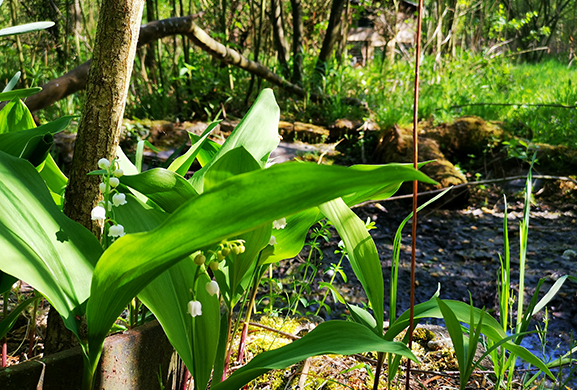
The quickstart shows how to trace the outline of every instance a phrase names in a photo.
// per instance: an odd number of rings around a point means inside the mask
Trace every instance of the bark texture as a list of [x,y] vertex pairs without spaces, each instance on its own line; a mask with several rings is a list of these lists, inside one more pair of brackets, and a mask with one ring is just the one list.
[[279,63],[281,68],[281,72],[286,79],[290,79],[290,72],[288,62],[289,57],[288,52],[289,52],[288,45],[284,32],[284,26],[282,12],[282,4],[280,0],[272,0],[271,3],[273,33],[275,44],[277,50]]
[[[98,204],[100,197],[98,186],[100,179],[96,176],[87,176],[87,173],[97,168],[97,161],[103,157],[111,159],[115,154],[119,136],[138,38],[144,0],[103,0],[99,19],[93,60],[90,66],[86,91],[86,99],[83,112],[80,120],[69,182],[65,195],[64,212],[70,218],[82,224],[99,236],[102,226],[91,220],[91,209]],[[51,310],[49,316],[50,326],[47,331],[46,355],[68,348],[74,344],[75,340],[60,321],[54,321],[55,311]]]
[[303,45],[303,38],[304,34],[302,10],[301,0],[291,0],[293,20],[293,43],[292,47],[293,53],[293,73],[291,81],[298,85],[302,85],[303,71],[303,58],[304,54]]

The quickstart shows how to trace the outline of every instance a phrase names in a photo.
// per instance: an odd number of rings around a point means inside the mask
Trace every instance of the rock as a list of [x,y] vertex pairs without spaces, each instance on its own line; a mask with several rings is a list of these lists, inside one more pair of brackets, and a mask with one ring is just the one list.
[[[434,185],[419,183],[420,191],[424,191],[441,188],[466,183],[467,179],[445,156],[438,141],[422,136],[419,140],[419,161],[433,161],[423,166],[421,170],[440,184]],[[373,155],[373,161],[376,163],[390,163],[394,162],[409,163],[413,162],[413,140],[412,129],[401,128],[396,125],[392,128],[381,132],[381,134],[378,145]]]

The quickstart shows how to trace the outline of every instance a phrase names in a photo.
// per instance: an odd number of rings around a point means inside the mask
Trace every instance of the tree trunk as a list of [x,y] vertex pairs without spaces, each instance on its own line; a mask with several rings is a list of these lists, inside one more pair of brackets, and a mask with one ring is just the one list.
[[290,79],[290,72],[288,62],[288,51],[289,53],[288,44],[284,32],[284,26],[282,14],[282,3],[278,0],[271,0],[271,17],[274,40],[277,51],[279,64],[281,69],[281,73],[286,79]]
[[[95,46],[87,84],[85,104],[79,124],[69,183],[66,190],[64,213],[72,219],[84,225],[99,237],[101,232],[102,226],[92,221],[90,216],[92,208],[97,205],[100,198],[99,177],[86,175],[91,171],[97,169],[98,160],[103,157],[111,159],[115,156],[136,49],[144,0],[103,0],[99,19]],[[47,339],[52,342],[45,346],[47,354],[69,347],[75,340],[59,321],[59,325],[47,328]],[[50,314],[54,317],[55,311],[51,310]]]
[[[144,50],[146,51],[145,60],[143,66],[146,68],[147,78],[151,80],[156,84],[156,70],[157,66],[156,59],[157,45],[156,41],[151,41]],[[156,20],[155,11],[155,0],[146,0],[146,8],[147,22],[150,23]]]
[[341,29],[341,19],[343,12],[345,0],[333,0],[328,25],[321,50],[315,67],[315,74],[321,77],[325,77],[327,64],[339,35]]
[[302,85],[303,69],[303,58],[304,54],[303,47],[303,37],[304,33],[301,0],[291,0],[293,21],[293,40],[292,44],[293,56],[293,72],[291,81],[295,84]]

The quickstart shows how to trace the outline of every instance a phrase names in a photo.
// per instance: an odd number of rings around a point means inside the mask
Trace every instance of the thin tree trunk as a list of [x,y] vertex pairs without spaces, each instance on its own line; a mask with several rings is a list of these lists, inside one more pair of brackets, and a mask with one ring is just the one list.
[[[258,24],[258,31],[254,30],[253,38],[255,43],[254,46],[254,52],[253,57],[254,61],[258,63],[259,59],[263,30],[263,24],[265,15],[266,7],[266,0],[261,0],[260,3],[259,15]],[[248,105],[251,96],[254,88],[254,84],[257,76],[253,73],[251,73],[251,79],[249,85],[248,91],[245,100],[245,105]],[[253,6],[254,2],[251,2],[251,11],[253,10]],[[257,23],[253,23],[253,27],[254,25]]]
[[303,37],[304,33],[301,0],[291,0],[293,21],[293,42],[292,46],[293,56],[293,73],[291,81],[295,84],[302,85],[303,71],[303,58],[304,54],[303,45]]
[[[16,35],[15,38],[17,46],[18,58],[20,66],[21,78],[24,88],[28,88],[28,82],[26,73],[26,69],[21,41],[19,35]],[[14,3],[14,0],[10,0],[10,10],[12,22],[13,25],[17,25],[16,7]]]
[[321,50],[315,67],[315,73],[317,76],[324,77],[326,73],[327,63],[331,55],[340,31],[341,19],[343,12],[345,0],[333,0],[328,25]]
[[[157,64],[156,60],[157,46],[157,41],[153,41],[148,44],[145,50],[146,50],[145,61],[143,65],[145,67],[148,74],[148,78],[156,84],[157,79],[156,74]],[[150,23],[156,20],[155,9],[155,4],[156,0],[146,0],[146,10],[147,22]]]
[[76,53],[75,62],[77,66],[81,64],[81,51],[80,42],[81,20],[81,13],[80,9],[79,0],[73,0],[70,6],[71,10],[70,14],[71,18],[70,23],[71,23],[74,36]]
[[284,31],[282,12],[282,4],[280,0],[271,0],[271,17],[274,40],[277,51],[279,64],[281,69],[281,73],[286,79],[290,79],[290,72],[288,62],[288,54],[289,50]]

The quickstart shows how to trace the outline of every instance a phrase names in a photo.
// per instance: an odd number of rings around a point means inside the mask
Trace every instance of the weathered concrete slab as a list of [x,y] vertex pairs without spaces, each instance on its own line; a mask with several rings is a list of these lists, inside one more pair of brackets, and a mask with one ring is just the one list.
[[[160,389],[159,373],[166,386],[173,349],[159,324],[155,320],[134,330],[111,336],[106,339],[100,364],[97,373],[95,389],[103,390],[108,389],[139,390]],[[82,380],[83,362],[81,348],[77,347],[60,353],[49,356],[38,361],[30,361],[0,370],[0,390],[42,390],[80,389]]]

